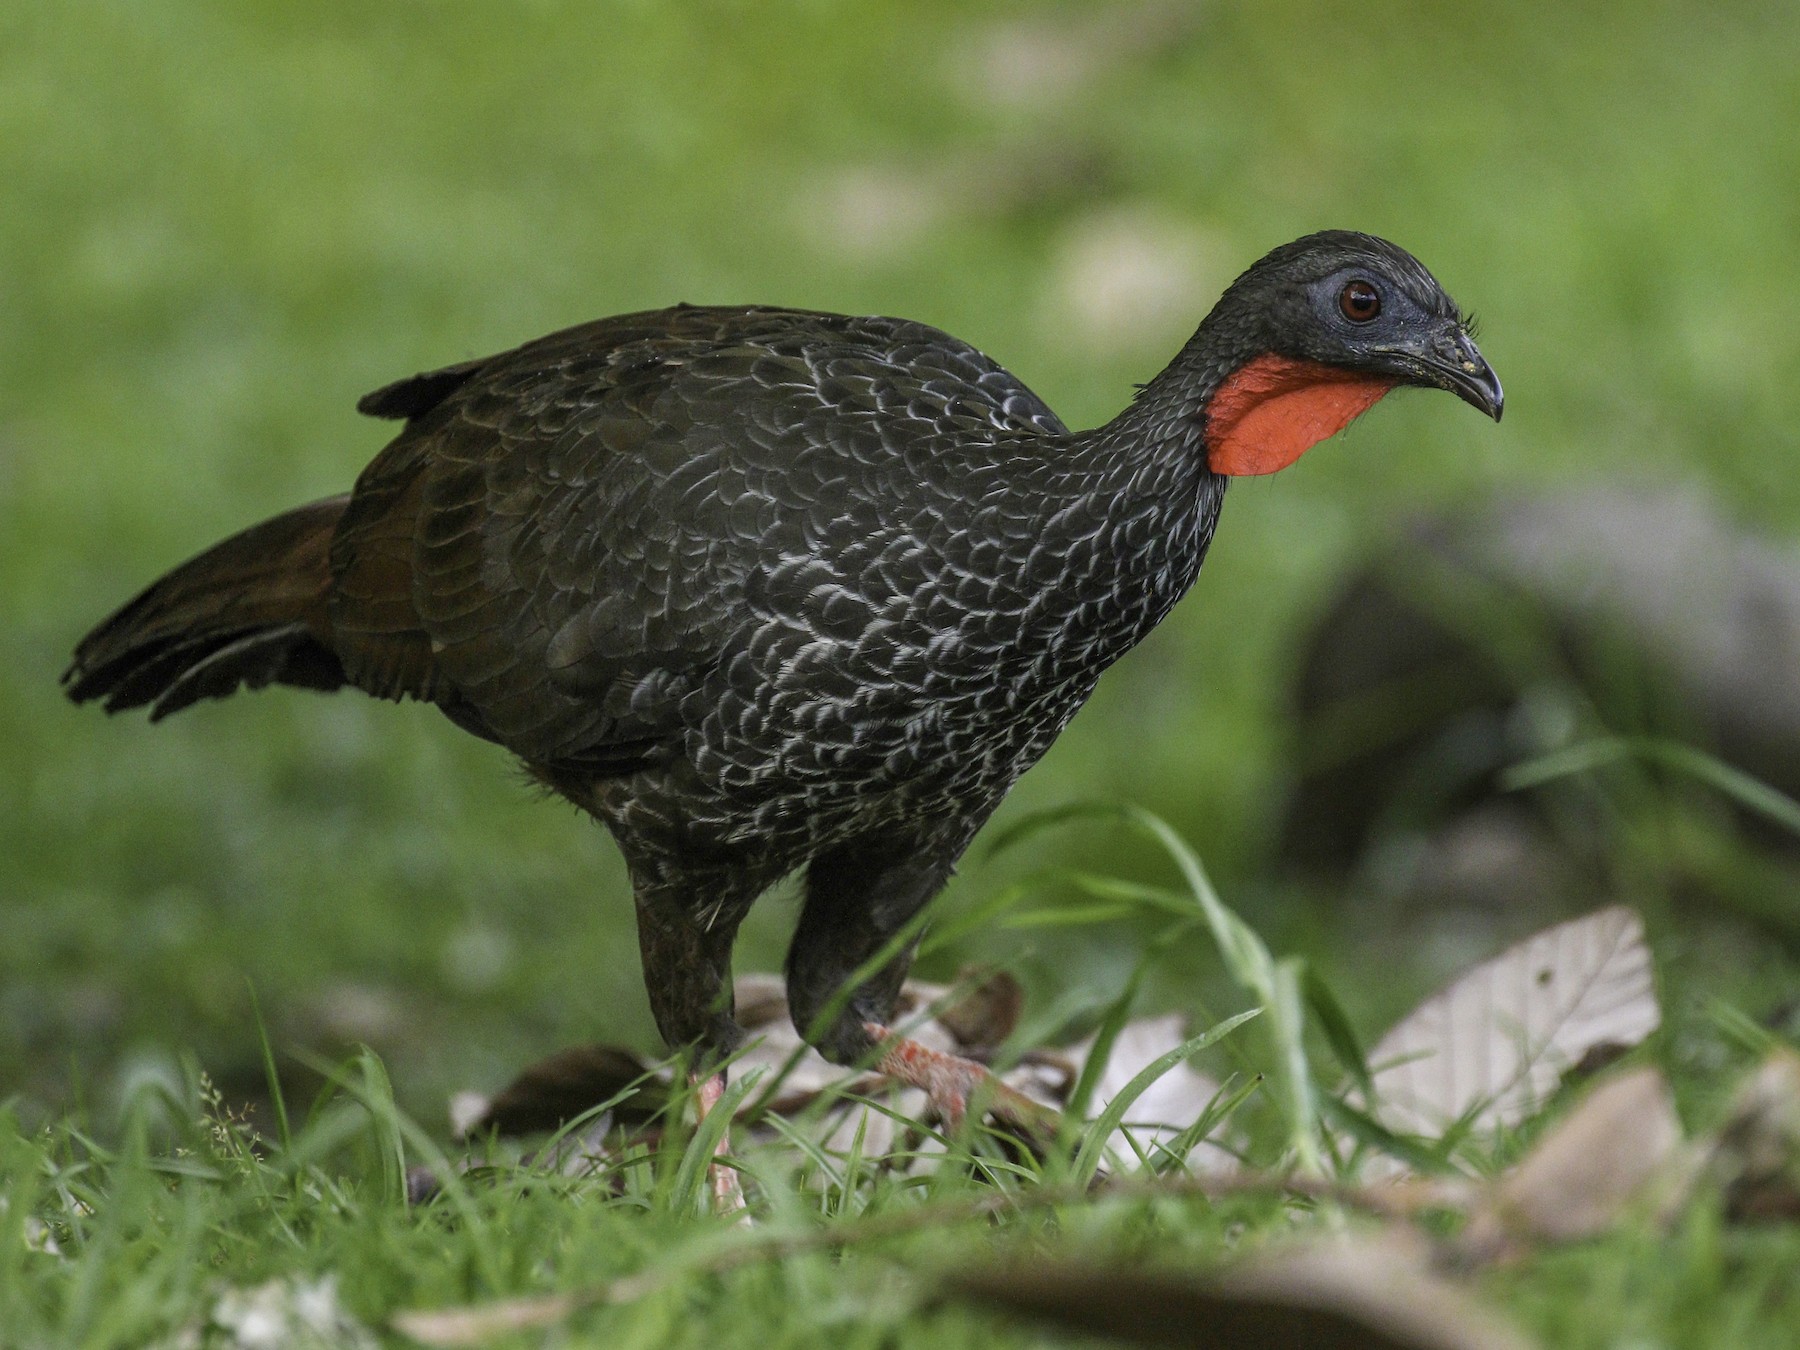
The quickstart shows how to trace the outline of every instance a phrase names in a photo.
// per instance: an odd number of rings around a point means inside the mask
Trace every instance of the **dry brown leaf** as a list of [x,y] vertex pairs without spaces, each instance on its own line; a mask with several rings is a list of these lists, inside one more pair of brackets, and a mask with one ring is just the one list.
[[1661,1024],[1650,955],[1639,916],[1628,907],[1614,906],[1540,932],[1460,976],[1395,1025],[1371,1051],[1378,1118],[1397,1132],[1435,1136],[1472,1111],[1475,1130],[1485,1132],[1521,1121],[1550,1096],[1568,1070],[1615,1047],[1636,1046]]
[[1413,1247],[1379,1239],[1317,1245],[1245,1264],[1221,1276],[1146,1273],[1139,1268],[1036,1263],[1029,1267],[951,1277],[949,1291],[1036,1320],[1133,1344],[1235,1350],[1522,1350],[1528,1343],[1496,1316],[1447,1282],[1431,1275]]
[[1730,1113],[1711,1147],[1707,1172],[1722,1187],[1727,1217],[1736,1222],[1800,1221],[1800,1053],[1785,1047],[1773,1050],[1739,1088]]
[[1481,1260],[1496,1257],[1528,1242],[1569,1242],[1597,1236],[1613,1226],[1633,1203],[1653,1198],[1658,1180],[1673,1185],[1680,1176],[1675,1166],[1683,1138],[1670,1089],[1660,1070],[1643,1066],[1601,1080],[1567,1116],[1549,1128],[1516,1167],[1495,1181],[1476,1206],[1457,1246],[1464,1256]]
[[1024,990],[1015,977],[1007,970],[966,967],[958,975],[956,984],[957,996],[937,1011],[937,1019],[964,1049],[989,1049],[1001,1045],[1016,1029],[1024,1009]]
[[614,1046],[590,1045],[563,1050],[526,1068],[497,1094],[477,1108],[475,1103],[459,1097],[458,1135],[466,1136],[492,1129],[507,1137],[551,1131],[638,1083],[638,1091],[613,1109],[620,1121],[638,1124],[651,1118],[667,1101],[667,1085],[649,1077],[655,1071],[631,1052]]

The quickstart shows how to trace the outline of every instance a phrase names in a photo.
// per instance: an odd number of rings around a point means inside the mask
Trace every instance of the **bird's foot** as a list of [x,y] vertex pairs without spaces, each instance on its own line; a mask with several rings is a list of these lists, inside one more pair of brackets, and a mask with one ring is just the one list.
[[[708,1167],[708,1177],[714,1212],[721,1215],[735,1217],[741,1224],[749,1222],[740,1180],[737,1171],[717,1160],[729,1151],[730,1130],[728,1125],[714,1146],[715,1159]],[[726,1076],[722,1071],[708,1076],[695,1078],[697,1120],[702,1121],[718,1105],[726,1089]]]
[[1056,1139],[1061,1123],[1061,1115],[1004,1083],[983,1064],[925,1046],[896,1034],[879,1024],[869,1023],[864,1027],[883,1049],[874,1069],[889,1079],[924,1091],[932,1109],[952,1135],[961,1129],[972,1101],[1036,1148],[1046,1148]]

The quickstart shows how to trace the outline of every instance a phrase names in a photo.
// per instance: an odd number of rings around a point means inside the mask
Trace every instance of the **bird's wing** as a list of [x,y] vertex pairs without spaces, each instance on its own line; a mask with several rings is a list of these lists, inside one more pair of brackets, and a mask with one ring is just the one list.
[[333,621],[350,678],[376,694],[434,698],[457,720],[535,762],[623,772],[646,761],[683,726],[682,703],[722,661],[751,647],[769,616],[756,600],[772,571],[795,575],[868,496],[852,484],[899,481],[921,456],[976,453],[998,436],[1063,434],[1062,424],[1027,388],[974,349],[922,324],[778,310],[680,307],[573,328],[499,356],[417,376],[369,395],[363,410],[410,421],[363,475],[333,546]]

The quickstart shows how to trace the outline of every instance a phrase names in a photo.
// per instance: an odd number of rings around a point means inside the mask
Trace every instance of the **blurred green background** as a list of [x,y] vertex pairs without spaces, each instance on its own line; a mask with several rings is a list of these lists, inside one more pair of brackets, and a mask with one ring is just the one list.
[[[1325,953],[1371,1018],[1395,1011],[1438,971],[1429,959],[1373,966],[1381,933],[1357,935],[1358,895],[1280,881],[1271,853],[1297,746],[1285,710],[1298,643],[1334,583],[1411,513],[1521,485],[1699,480],[1736,516],[1785,538],[1799,528],[1800,23],[1785,4],[980,4],[658,4],[29,0],[0,8],[0,755],[0,1090],[49,1104],[106,1097],[133,1066],[188,1046],[225,1082],[256,1078],[252,985],[278,1044],[322,1049],[366,1039],[388,1055],[404,1099],[423,1111],[565,1043],[603,1037],[652,1046],[621,867],[599,829],[522,787],[515,768],[426,709],[281,691],[204,706],[157,727],[66,705],[56,679],[78,635],[161,570],[244,524],[347,485],[389,432],[352,411],[368,388],[601,314],[673,303],[753,301],[917,317],[972,341],[1020,374],[1075,426],[1103,421],[1172,354],[1230,277],[1275,243],[1327,225],[1373,230],[1412,248],[1483,322],[1482,344],[1509,390],[1503,428],[1442,397],[1397,397],[1287,474],[1235,486],[1198,590],[1102,690],[1007,807],[1006,818],[1078,798],[1132,799],[1166,816],[1199,846],[1228,896],[1276,941]],[[1145,933],[1118,923],[1070,937],[994,931],[925,971],[942,977],[965,955],[1013,958],[1039,1001],[1116,987]],[[1124,838],[1093,830],[1050,834],[992,863],[970,854],[953,905],[1063,863],[1156,881],[1166,866]],[[793,908],[774,899],[748,925],[739,968],[778,963]],[[1155,996],[1174,1003],[1200,971],[1198,945],[1173,957]]]

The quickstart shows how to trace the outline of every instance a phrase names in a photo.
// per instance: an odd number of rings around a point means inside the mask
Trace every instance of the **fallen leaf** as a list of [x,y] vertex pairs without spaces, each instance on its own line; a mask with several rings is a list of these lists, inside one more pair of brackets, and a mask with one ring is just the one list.
[[953,988],[957,996],[937,1010],[937,1019],[964,1049],[990,1049],[1003,1043],[1017,1027],[1024,1008],[1024,990],[1015,977],[1007,970],[970,967],[961,971]]
[[407,1205],[416,1207],[432,1202],[443,1190],[443,1178],[432,1167],[422,1164],[414,1164],[407,1167],[404,1179]]
[[300,1014],[309,1037],[344,1044],[384,1044],[401,1038],[414,1026],[408,1003],[397,991],[384,985],[343,981],[325,986],[303,1005]]
[[1048,138],[1028,135],[977,147],[954,157],[935,156],[923,164],[873,163],[837,167],[796,189],[795,227],[820,245],[848,259],[893,258],[944,229],[1032,213],[1051,214],[1108,196],[1121,174],[1110,147],[1060,134]]
[[902,165],[868,164],[839,169],[800,190],[796,224],[816,242],[852,260],[890,256],[910,249],[944,224],[958,206],[955,193],[943,174]]
[[[812,1108],[822,1095],[837,1088],[887,1098],[890,1108],[907,1117],[921,1119],[927,1106],[923,1093],[902,1093],[880,1078],[830,1063],[804,1042],[785,1019],[762,1027],[735,1060],[733,1072],[746,1077],[753,1074],[782,1074],[776,1094],[769,1102],[770,1114],[791,1117]],[[896,1146],[901,1128],[891,1116],[845,1098],[822,1112],[809,1134],[826,1152],[846,1152],[861,1133],[861,1151],[867,1156],[884,1156]],[[932,1024],[912,1029],[940,1049],[950,1048],[948,1035]],[[757,1133],[764,1138],[771,1128],[764,1124]]]
[[1430,1272],[1412,1245],[1366,1239],[1321,1244],[1251,1261],[1220,1275],[1154,1274],[1135,1268],[1035,1262],[1031,1267],[953,1275],[946,1281],[949,1293],[1064,1328],[1140,1345],[1242,1350],[1523,1350],[1527,1343],[1496,1315]]
[[1603,1079],[1561,1120],[1554,1124],[1515,1167],[1495,1181],[1477,1203],[1457,1245],[1460,1254],[1473,1260],[1491,1259],[1533,1242],[1569,1242],[1597,1236],[1614,1226],[1633,1203],[1651,1197],[1658,1179],[1675,1179],[1674,1164],[1683,1138],[1669,1086],[1658,1068],[1641,1066]]
[[1741,1085],[1725,1123],[1718,1131],[1708,1157],[1707,1172],[1722,1187],[1727,1217],[1735,1222],[1789,1222],[1800,1219],[1800,1053],[1784,1047],[1772,1051]]
[[1540,932],[1460,976],[1397,1023],[1370,1052],[1378,1119],[1395,1132],[1436,1136],[1460,1119],[1471,1116],[1474,1129],[1483,1133],[1520,1122],[1545,1101],[1572,1067],[1599,1058],[1608,1048],[1636,1046],[1661,1024],[1650,955],[1638,914],[1617,905]]
[[666,1105],[668,1085],[655,1077],[656,1071],[631,1052],[614,1046],[590,1045],[563,1050],[526,1068],[493,1098],[471,1102],[461,1094],[453,1105],[453,1121],[462,1137],[492,1129],[507,1137],[553,1130],[636,1085],[636,1092],[616,1105],[612,1112],[624,1123],[643,1123]]

